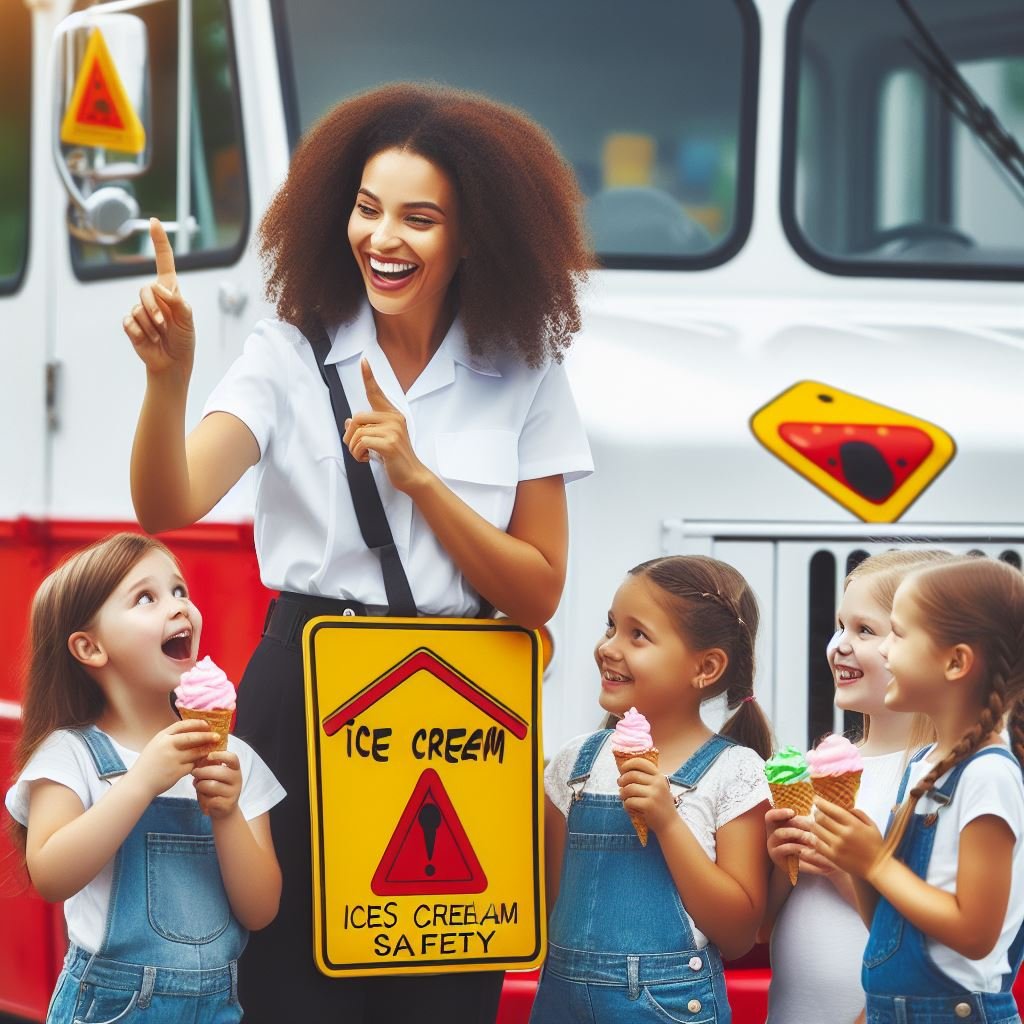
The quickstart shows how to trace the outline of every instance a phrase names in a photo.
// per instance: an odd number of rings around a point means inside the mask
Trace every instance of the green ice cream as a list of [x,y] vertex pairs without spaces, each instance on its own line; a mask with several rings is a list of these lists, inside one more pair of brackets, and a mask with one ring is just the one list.
[[764,770],[767,781],[771,785],[789,785],[809,780],[810,776],[808,765],[804,755],[797,747],[788,746],[781,749],[765,763]]

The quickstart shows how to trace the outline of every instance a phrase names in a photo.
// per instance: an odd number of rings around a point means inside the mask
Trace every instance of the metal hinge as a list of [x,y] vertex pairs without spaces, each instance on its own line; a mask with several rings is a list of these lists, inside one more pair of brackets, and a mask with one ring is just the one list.
[[45,404],[48,431],[56,431],[60,424],[57,407],[59,383],[62,365],[59,361],[55,360],[45,363]]

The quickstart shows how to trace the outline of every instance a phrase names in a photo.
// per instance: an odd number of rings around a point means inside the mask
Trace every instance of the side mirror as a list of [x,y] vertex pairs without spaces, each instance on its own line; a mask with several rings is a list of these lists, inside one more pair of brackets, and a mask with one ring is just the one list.
[[69,216],[69,231],[85,241],[114,245],[135,232],[148,230],[148,220],[139,219],[139,206],[127,182],[147,171],[150,158],[150,103],[148,38],[145,23],[133,14],[99,13],[92,10],[77,13],[60,22],[53,43],[51,64],[54,99],[52,146],[57,167],[72,204]]

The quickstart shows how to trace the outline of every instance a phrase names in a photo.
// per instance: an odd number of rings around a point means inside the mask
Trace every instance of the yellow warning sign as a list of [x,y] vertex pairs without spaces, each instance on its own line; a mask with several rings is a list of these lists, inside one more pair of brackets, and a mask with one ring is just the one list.
[[146,141],[145,131],[129,99],[100,29],[94,28],[90,34],[82,64],[77,77],[73,94],[62,121],[60,137],[64,144],[106,148],[133,154],[141,153],[145,149]]
[[531,968],[543,961],[546,937],[542,864],[543,761],[540,740],[541,643],[538,634],[506,621],[330,617],[311,620],[304,633],[314,888],[314,952],[319,970],[333,976]]
[[935,424],[817,381],[801,381],[771,400],[751,417],[751,429],[762,445],[834,500],[866,522],[896,522],[953,458],[957,449],[951,436]]

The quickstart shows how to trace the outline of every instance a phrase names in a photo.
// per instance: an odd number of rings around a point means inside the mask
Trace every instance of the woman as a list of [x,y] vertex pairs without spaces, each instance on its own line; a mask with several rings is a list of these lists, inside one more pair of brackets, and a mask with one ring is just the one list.
[[[251,943],[242,964],[241,997],[249,1020],[322,1019],[361,1021],[411,1019],[427,1005],[439,1019],[493,1021],[500,993],[500,972],[389,979],[388,983],[330,979],[316,972],[311,954],[311,883],[302,667],[299,640],[304,622],[315,615],[388,612],[381,561],[361,537],[343,467],[342,442],[358,461],[372,460],[373,476],[420,614],[473,617],[492,606],[528,627],[546,622],[558,604],[565,578],[567,543],[565,482],[592,469],[587,443],[559,360],[580,324],[576,290],[591,262],[579,216],[580,197],[573,175],[542,130],[520,114],[476,95],[433,87],[395,84],[342,103],[315,126],[294,155],[289,175],[262,222],[259,241],[279,319],[258,323],[241,356],[208,399],[200,425],[184,437],[185,403],[195,344],[191,313],[180,292],[166,234],[153,222],[158,279],[144,288],[123,326],[147,368],[147,386],[132,453],[132,495],[139,521],[151,532],[184,526],[204,516],[251,465],[256,467],[255,535],[263,583],[283,592],[240,685],[238,731],[261,753],[289,793],[271,820],[285,878],[279,919]],[[325,334],[325,373],[339,376],[354,414],[338,429],[311,344]]]

